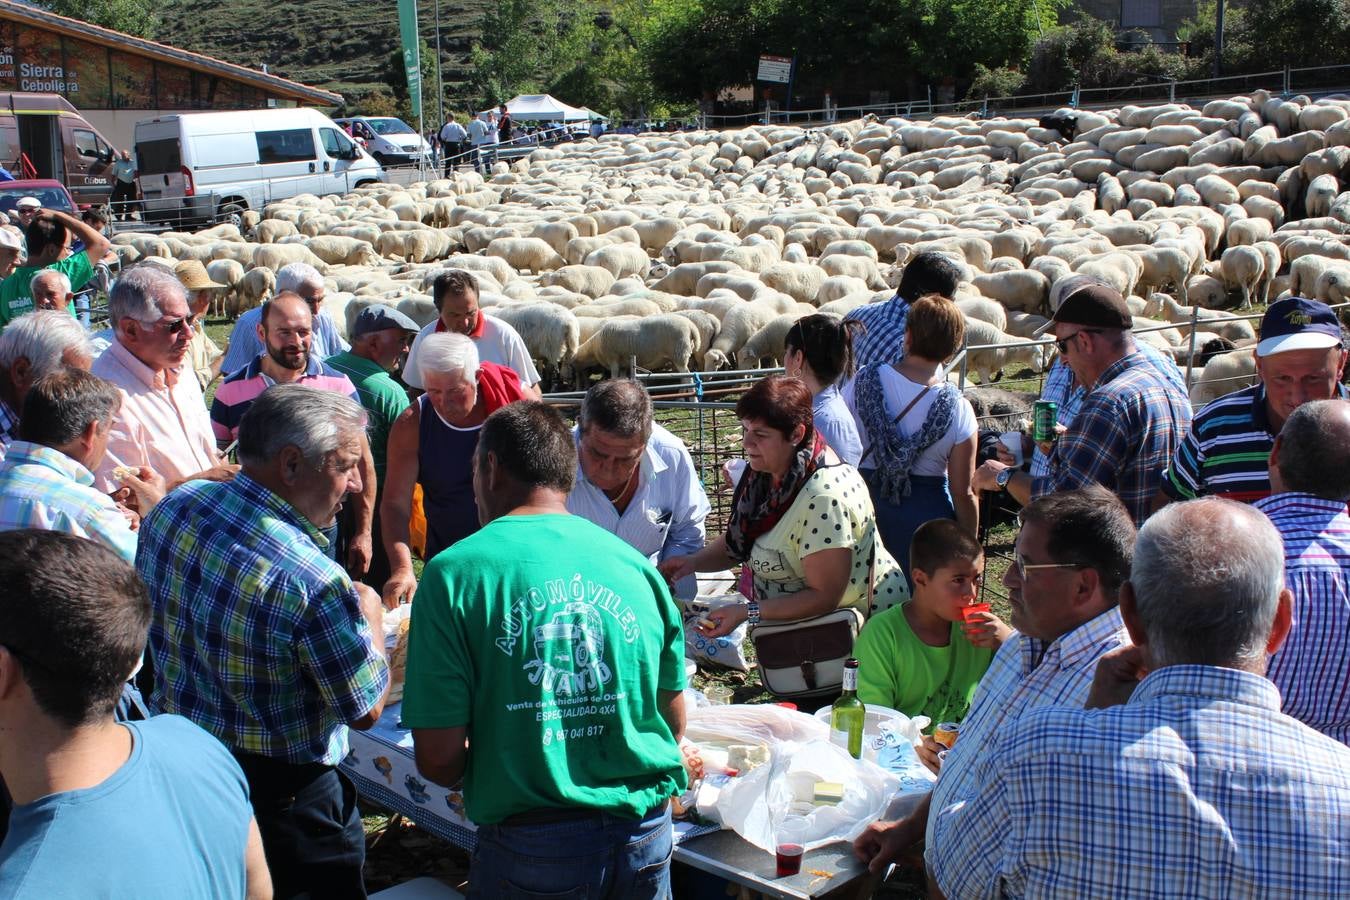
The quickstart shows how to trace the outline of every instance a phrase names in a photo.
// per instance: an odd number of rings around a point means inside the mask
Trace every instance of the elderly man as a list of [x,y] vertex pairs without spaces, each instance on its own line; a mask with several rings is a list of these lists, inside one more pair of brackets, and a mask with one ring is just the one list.
[[213,301],[225,286],[211,280],[203,264],[197,260],[186,260],[175,266],[175,274],[186,290],[193,331],[188,347],[188,362],[203,391],[222,373],[223,353],[205,331],[204,318]]
[[243,768],[279,897],[365,897],[361,879],[365,844],[353,786],[336,768],[347,752],[347,728],[372,728],[382,712],[389,684],[379,595],[356,584],[321,549],[346,495],[360,491],[366,415],[359,405],[337,393],[287,383],[270,388],[252,405],[239,427],[240,475],[228,483],[193,482],[166,496],[142,523],[136,567],[149,586],[152,606],[149,649],[155,672],[152,708],[185,716],[218,737]]
[[31,279],[29,291],[35,310],[57,310],[74,308],[74,296],[69,278],[63,273],[54,269],[39,270]]
[[470,881],[492,896],[667,897],[671,834],[668,798],[686,785],[677,742],[684,729],[683,635],[679,615],[660,575],[645,558],[622,541],[565,509],[577,465],[572,437],[558,414],[543,403],[524,401],[501,408],[485,421],[476,452],[474,478],[483,528],[438,555],[427,567],[414,604],[402,721],[412,729],[418,770],[430,781],[448,787],[463,779],[466,811],[479,828]]
[[1190,433],[1181,444],[1162,483],[1157,505],[1209,494],[1248,503],[1266,496],[1272,491],[1267,460],[1278,433],[1291,414],[1304,402],[1348,396],[1340,381],[1348,359],[1336,313],[1320,301],[1289,296],[1270,305],[1263,318],[1255,357],[1259,383],[1213,400],[1196,414]]
[[5,446],[17,439],[21,413],[26,395],[35,381],[67,366],[88,370],[92,360],[92,350],[89,339],[83,328],[65,312],[39,310],[20,317],[0,334],[0,453],[4,452]]
[[511,325],[480,310],[477,283],[470,272],[452,269],[438,274],[433,284],[433,301],[438,312],[438,319],[420,330],[410,349],[403,371],[403,382],[418,390],[425,389],[416,360],[421,342],[426,335],[445,331],[467,335],[475,342],[481,360],[508,367],[519,376],[521,386],[527,398],[540,396],[537,386],[540,378],[523,340]]
[[[377,305],[361,310],[352,328],[352,349],[328,358],[324,363],[331,369],[348,377],[355,386],[359,400],[369,416],[368,437],[377,489],[372,526],[372,557],[370,566],[362,580],[381,589],[390,574],[389,560],[383,545],[379,513],[385,479],[388,438],[393,424],[409,405],[408,393],[391,375],[405,356],[418,327],[414,321],[391,307]],[[347,524],[353,530],[357,524],[353,521]]]
[[1160,374],[1139,351],[1130,330],[1134,322],[1122,295],[1101,282],[1088,282],[1067,293],[1047,328],[1053,328],[1061,358],[1088,392],[1073,425],[1057,440],[1051,455],[1049,475],[1033,477],[998,460],[988,460],[976,472],[973,485],[981,491],[1007,490],[1020,504],[1049,493],[1096,483],[1110,488],[1122,499],[1137,525],[1149,516],[1162,476],[1191,423],[1191,408],[1186,394]]
[[[52,269],[66,276],[69,290],[80,290],[93,276],[95,267],[109,251],[110,243],[106,237],[80,220],[59,211],[48,210],[35,217],[26,229],[28,260],[0,283],[0,329],[19,316],[35,308],[32,287],[33,276],[41,270]],[[73,235],[85,243],[83,252],[66,255]],[[68,307],[71,315],[76,315],[72,302]]]
[[[568,511],[587,519],[624,540],[656,564],[669,557],[690,555],[702,549],[705,541],[704,521],[711,507],[691,457],[683,442],[653,420],[651,400],[644,387],[627,379],[609,379],[592,386],[583,397],[575,433],[579,465],[575,485],[567,500]],[[676,586],[677,595],[691,599],[697,592],[697,581],[692,575]]]
[[[296,293],[282,292],[263,305],[257,331],[266,349],[245,367],[230,374],[220,386],[212,400],[210,416],[215,437],[223,449],[238,436],[240,422],[253,402],[274,384],[294,383],[338,393],[355,401],[359,399],[356,390],[346,375],[328,366],[312,354],[312,317],[309,304]],[[354,577],[359,577],[367,571],[372,557],[372,524],[377,485],[370,448],[363,439],[363,452],[360,468],[362,483],[353,511],[351,531],[343,535],[339,547],[339,529],[334,525],[328,536],[327,550],[333,559],[344,559]]]
[[1293,622],[1288,639],[1270,661],[1268,676],[1281,692],[1284,712],[1345,745],[1350,743],[1350,626],[1350,483],[1350,402],[1342,400],[1313,400],[1299,406],[1284,422],[1269,459],[1272,494],[1254,504],[1275,524],[1284,545],[1285,584],[1292,594]]
[[[135,561],[136,535],[128,518],[110,495],[94,489],[94,472],[104,454],[113,419],[122,399],[115,386],[80,369],[63,369],[37,380],[27,394],[20,433],[21,439],[10,444],[0,465],[0,531],[29,528],[60,531],[102,542],[129,562]],[[126,473],[126,482],[135,485],[141,511],[148,511],[163,494],[163,483],[149,472]]]
[[93,364],[92,372],[118,386],[124,398],[110,434],[107,452],[96,473],[100,489],[111,491],[119,486],[112,473],[119,467],[139,469],[145,466],[163,478],[171,489],[192,478],[222,479],[232,477],[236,467],[226,465],[218,453],[200,386],[184,363],[192,329],[184,290],[177,278],[153,266],[141,265],[125,271],[114,286],[108,302],[115,339]]
[[1279,536],[1261,513],[1232,501],[1208,498],[1169,507],[1153,517],[1138,533],[1132,578],[1121,592],[1121,612],[1134,645],[1102,658],[1086,709],[1052,708],[1025,715],[1007,729],[997,749],[985,754],[980,788],[973,796],[940,812],[929,842],[928,859],[935,887],[945,896],[1214,897],[1246,896],[1343,897],[1350,894],[1350,749],[1281,713],[1279,692],[1264,676],[1267,654],[1279,650],[1291,624]]
[[862,305],[845,316],[846,320],[862,322],[865,331],[855,336],[853,349],[855,363],[860,368],[865,365],[894,363],[903,356],[905,328],[910,303],[933,292],[951,299],[961,278],[960,268],[945,255],[924,250],[906,264],[894,297],[886,302]]
[[0,856],[0,896],[15,898],[123,896],[270,897],[266,862],[242,772],[217,740],[181,717],[159,716],[147,721],[116,722],[113,712],[127,674],[141,659],[150,612],[144,586],[130,566],[104,547],[87,540],[50,531],[24,530],[0,534],[0,634],[0,685],[0,772],[15,804]]
[[[898,821],[874,823],[854,842],[855,853],[877,873],[926,836],[930,848],[937,819],[977,795],[983,784],[980,770],[984,756],[997,746],[1004,732],[1031,710],[1053,706],[1083,706],[1099,659],[1127,641],[1117,603],[1118,591],[1129,576],[1135,530],[1127,510],[1112,493],[1096,485],[1041,497],[1022,510],[1013,563],[1003,577],[1011,607],[1011,625],[1019,632],[1002,645],[977,689],[958,740],[944,761],[934,791],[911,816]],[[919,753],[932,766],[940,748],[928,738]]]
[[0,224],[0,279],[9,277],[17,266],[23,250],[22,238],[17,229]]
[[[294,293],[302,297],[309,306],[313,319],[313,353],[320,360],[351,348],[338,332],[337,325],[322,306],[326,293],[326,287],[322,275],[310,265],[303,263],[293,263],[278,270],[275,294]],[[258,329],[262,308],[254,308],[242,314],[232,330],[220,371],[229,375],[250,364],[265,348]]]

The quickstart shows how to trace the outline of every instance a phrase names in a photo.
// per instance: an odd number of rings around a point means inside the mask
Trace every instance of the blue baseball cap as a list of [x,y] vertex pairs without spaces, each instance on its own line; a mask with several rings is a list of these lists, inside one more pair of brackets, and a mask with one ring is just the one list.
[[1260,337],[1256,352],[1257,357],[1265,357],[1288,351],[1310,349],[1328,349],[1342,344],[1342,333],[1340,324],[1333,310],[1324,302],[1300,297],[1289,297],[1270,304],[1261,322]]

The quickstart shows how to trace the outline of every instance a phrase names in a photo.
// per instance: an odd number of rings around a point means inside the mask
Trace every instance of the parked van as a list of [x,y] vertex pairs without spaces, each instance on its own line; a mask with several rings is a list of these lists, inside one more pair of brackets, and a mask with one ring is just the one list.
[[63,182],[80,206],[105,204],[111,196],[113,176],[110,171],[116,152],[111,143],[79,114],[77,109],[59,94],[21,93],[0,93],[0,162],[18,179],[51,179]]
[[384,179],[384,170],[330,119],[312,108],[170,114],[136,123],[134,134],[134,149],[145,220],[190,224],[225,220],[240,226],[244,210],[261,210],[267,203],[301,194],[327,195],[343,193]]
[[382,165],[416,165],[422,160],[430,161],[430,148],[426,141],[410,126],[397,117],[360,117],[338,118],[334,121],[348,130],[351,135],[365,142],[365,149]]

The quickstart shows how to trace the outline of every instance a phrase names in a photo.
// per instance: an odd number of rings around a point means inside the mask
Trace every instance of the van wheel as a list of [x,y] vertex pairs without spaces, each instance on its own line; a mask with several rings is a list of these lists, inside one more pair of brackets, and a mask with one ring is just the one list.
[[226,223],[231,224],[242,231],[243,225],[243,218],[244,208],[237,204],[231,203],[221,206],[218,212],[217,219],[218,223]]

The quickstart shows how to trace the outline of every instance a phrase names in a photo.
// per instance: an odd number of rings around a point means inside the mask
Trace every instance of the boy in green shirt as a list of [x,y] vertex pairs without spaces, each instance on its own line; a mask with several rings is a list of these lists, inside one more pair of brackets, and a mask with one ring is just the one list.
[[927,716],[933,724],[960,721],[966,714],[975,689],[990,664],[995,651],[1013,630],[990,612],[976,613],[967,625],[962,610],[976,602],[985,564],[981,545],[950,519],[925,522],[914,534],[909,554],[914,587],[911,600],[871,617],[859,635],[854,654],[859,661],[858,697],[866,703],[891,707],[911,717]]

